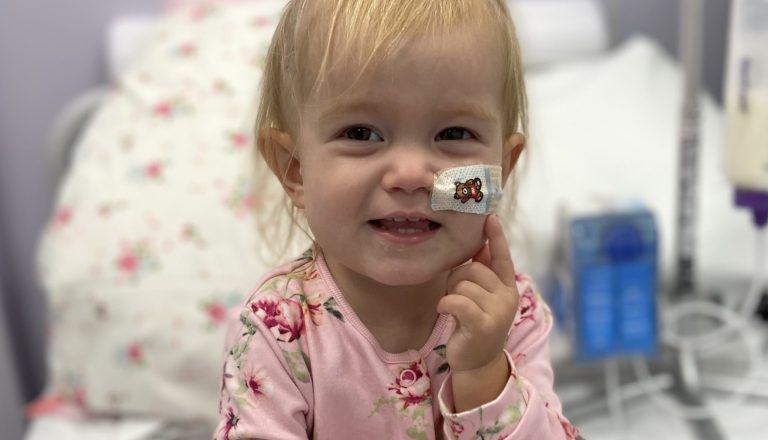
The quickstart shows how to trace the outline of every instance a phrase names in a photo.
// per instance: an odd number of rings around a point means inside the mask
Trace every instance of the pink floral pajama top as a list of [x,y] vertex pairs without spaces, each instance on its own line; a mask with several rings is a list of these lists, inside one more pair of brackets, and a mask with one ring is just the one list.
[[385,352],[355,314],[336,285],[319,250],[306,252],[302,258],[272,271],[236,312],[230,324],[222,382],[220,406],[220,422],[213,438],[220,440],[249,439],[330,439],[334,440],[355,439],[485,439],[575,439],[578,431],[561,415],[561,403],[553,391],[553,377],[548,350],[548,335],[552,326],[550,310],[533,290],[531,279],[521,275],[517,277],[520,300],[516,317],[507,339],[506,351],[511,367],[511,374],[505,388],[496,400],[462,413],[454,413],[449,367],[445,359],[445,345],[455,326],[452,316],[440,316],[427,342],[421,349],[398,353]]

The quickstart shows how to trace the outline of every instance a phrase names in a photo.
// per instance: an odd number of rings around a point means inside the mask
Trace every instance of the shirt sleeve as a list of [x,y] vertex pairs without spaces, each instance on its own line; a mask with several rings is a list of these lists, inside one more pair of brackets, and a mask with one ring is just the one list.
[[553,388],[554,378],[549,353],[549,334],[553,326],[551,310],[535,291],[529,277],[518,275],[518,288],[520,299],[517,313],[507,338],[505,350],[510,366],[510,376],[505,387],[496,399],[479,407],[460,413],[454,413],[453,395],[450,374],[446,379],[438,395],[440,410],[444,419],[443,431],[446,439],[461,440],[478,438],[513,439],[572,440],[580,438],[578,431],[562,414],[562,405]]
[[258,301],[258,305],[267,305],[257,310],[255,300],[234,312],[229,322],[227,341],[227,351],[222,375],[221,394],[219,405],[219,423],[214,435],[214,440],[276,439],[285,440],[307,440],[311,431],[312,389],[308,358],[299,341],[298,321],[287,321],[281,322],[260,316],[256,311],[284,309],[281,313],[273,315],[282,318],[289,316],[291,304],[285,304],[285,300],[261,297]]

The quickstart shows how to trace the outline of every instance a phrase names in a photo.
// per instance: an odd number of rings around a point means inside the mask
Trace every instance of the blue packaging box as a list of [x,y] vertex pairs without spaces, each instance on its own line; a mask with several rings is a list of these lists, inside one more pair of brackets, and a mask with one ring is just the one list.
[[577,359],[592,360],[609,357],[633,355],[654,355],[658,350],[657,295],[657,235],[655,221],[651,213],[646,210],[603,214],[568,218],[566,223],[565,254],[569,279],[568,305],[563,311],[573,333]]

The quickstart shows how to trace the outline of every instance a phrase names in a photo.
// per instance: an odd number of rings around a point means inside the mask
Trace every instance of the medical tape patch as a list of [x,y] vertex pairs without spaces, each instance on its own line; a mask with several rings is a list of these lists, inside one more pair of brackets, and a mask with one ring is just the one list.
[[501,167],[494,165],[472,165],[443,169],[436,174],[430,198],[430,206],[433,211],[451,210],[459,212],[477,214],[489,214],[497,210],[502,194]]

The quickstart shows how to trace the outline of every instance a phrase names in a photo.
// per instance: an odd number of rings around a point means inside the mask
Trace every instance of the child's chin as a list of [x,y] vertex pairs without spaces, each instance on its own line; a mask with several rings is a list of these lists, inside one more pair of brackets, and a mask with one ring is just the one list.
[[395,287],[416,286],[425,284],[432,280],[431,278],[417,277],[399,276],[394,277],[384,277],[376,279],[376,281],[384,285]]
[[435,267],[431,268],[417,267],[416,265],[409,267],[401,267],[393,270],[369,274],[369,277],[384,285],[393,286],[416,286],[426,284],[432,282],[437,278],[444,275],[456,265],[452,265],[444,267]]

